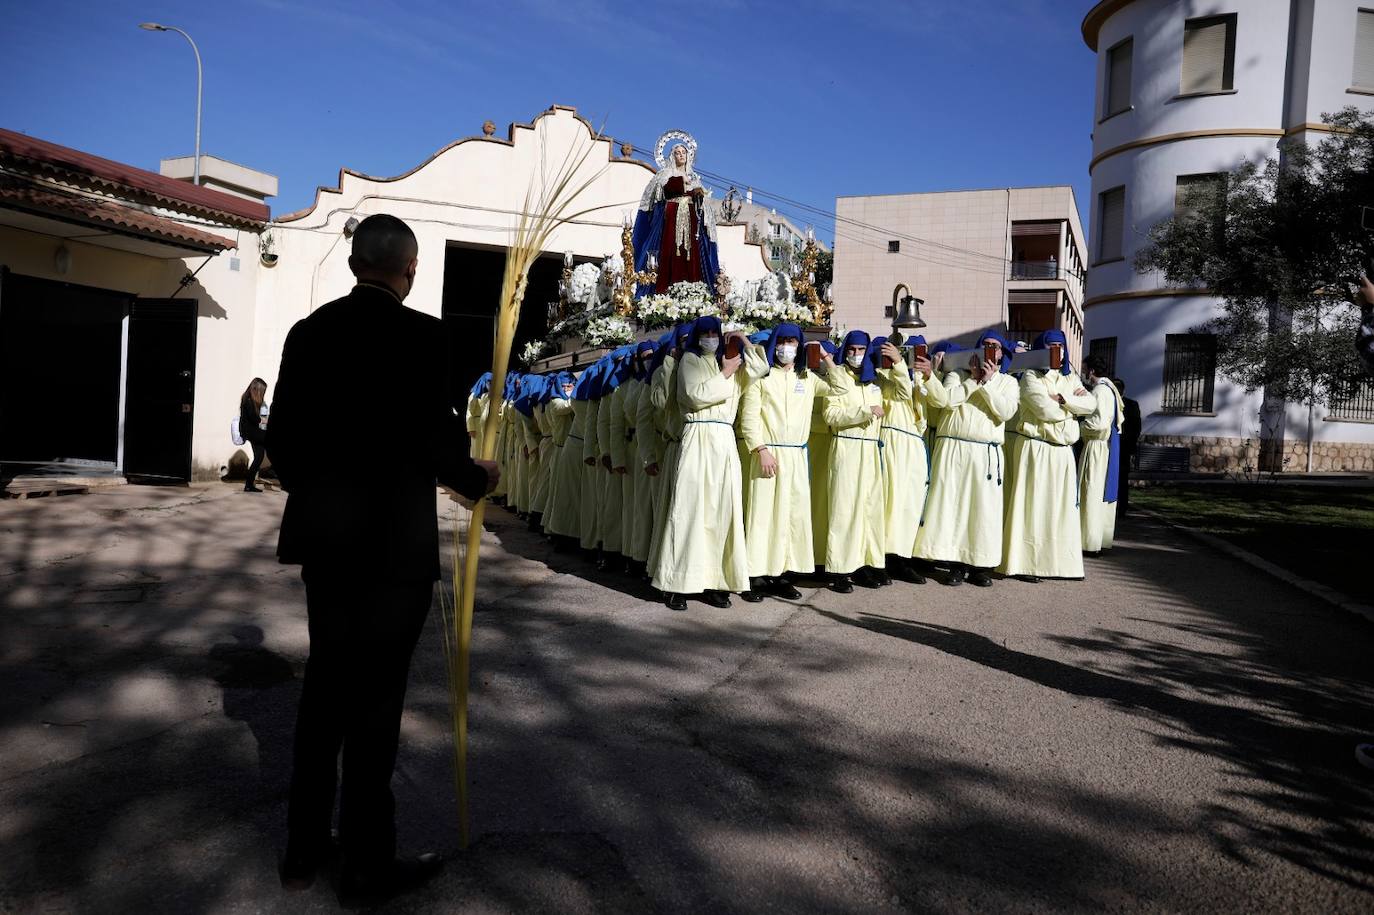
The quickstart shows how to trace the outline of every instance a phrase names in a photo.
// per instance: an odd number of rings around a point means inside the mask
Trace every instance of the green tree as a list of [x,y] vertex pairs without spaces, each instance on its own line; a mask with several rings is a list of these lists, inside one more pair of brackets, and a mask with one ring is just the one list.
[[1138,272],[1159,271],[1170,286],[1203,288],[1223,299],[1218,315],[1193,331],[1216,335],[1218,371],[1251,392],[1263,388],[1267,395],[1298,403],[1327,405],[1348,395],[1363,374],[1353,346],[1361,312],[1352,302],[1352,286],[1374,248],[1374,233],[1362,227],[1362,208],[1374,206],[1374,119],[1352,107],[1322,118],[1335,130],[1318,144],[1284,139],[1278,156],[1261,163],[1246,163],[1217,182],[1181,182],[1176,214],[1154,226],[1134,262]]
[[815,275],[815,285],[818,290],[825,285],[833,282],[833,274],[834,256],[833,251],[818,249],[814,271]]

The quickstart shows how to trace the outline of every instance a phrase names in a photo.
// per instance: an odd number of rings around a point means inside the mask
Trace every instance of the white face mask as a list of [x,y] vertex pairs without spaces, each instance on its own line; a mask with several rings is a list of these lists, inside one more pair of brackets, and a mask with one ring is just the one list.
[[704,354],[711,355],[715,354],[719,347],[720,341],[720,337],[702,337],[699,341],[700,348]]
[[783,344],[776,347],[776,353],[779,363],[785,365],[792,364],[796,357],[798,347],[794,344]]
[[859,354],[851,354],[846,357],[846,361],[849,366],[855,369],[861,368],[865,358],[865,354]]

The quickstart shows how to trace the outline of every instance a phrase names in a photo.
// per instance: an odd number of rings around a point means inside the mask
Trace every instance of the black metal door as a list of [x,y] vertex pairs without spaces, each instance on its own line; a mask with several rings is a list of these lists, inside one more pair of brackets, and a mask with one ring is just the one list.
[[184,483],[191,479],[191,455],[193,420],[197,302],[192,299],[136,299],[132,305],[129,324],[125,399],[124,476],[143,482]]

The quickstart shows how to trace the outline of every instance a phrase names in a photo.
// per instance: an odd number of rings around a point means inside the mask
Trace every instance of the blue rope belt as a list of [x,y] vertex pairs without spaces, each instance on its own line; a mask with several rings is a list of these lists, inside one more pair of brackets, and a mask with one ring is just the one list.
[[840,439],[845,439],[870,442],[875,442],[878,446],[878,453],[880,464],[880,470],[884,467],[883,457],[883,450],[886,444],[878,438],[873,438],[857,436],[852,436],[836,433],[833,438]]
[[922,436],[917,433],[902,429],[898,427],[884,425],[880,427],[880,431],[891,431],[917,438],[922,438]]
[[987,470],[986,479],[992,480],[991,463],[991,454],[995,451],[997,464],[997,483],[999,487],[1003,484],[1001,459],[1002,455],[1000,442],[973,440],[951,435],[937,435],[936,440],[943,439],[969,443],[986,447],[988,452],[985,456],[985,466]]
[[683,424],[716,424],[728,427],[733,428],[733,423],[718,420],[698,419],[686,419]]

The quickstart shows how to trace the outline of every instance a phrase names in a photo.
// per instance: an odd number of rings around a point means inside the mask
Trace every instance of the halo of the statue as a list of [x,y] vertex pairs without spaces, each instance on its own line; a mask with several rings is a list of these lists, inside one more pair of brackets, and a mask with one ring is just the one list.
[[686,166],[689,170],[693,167],[698,143],[690,133],[680,130],[669,130],[660,136],[655,147],[654,157],[657,165],[660,169],[668,165],[664,153],[667,146],[672,140],[681,140],[686,148],[688,161]]

